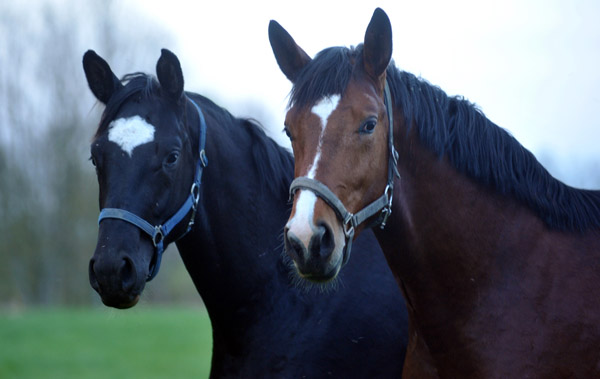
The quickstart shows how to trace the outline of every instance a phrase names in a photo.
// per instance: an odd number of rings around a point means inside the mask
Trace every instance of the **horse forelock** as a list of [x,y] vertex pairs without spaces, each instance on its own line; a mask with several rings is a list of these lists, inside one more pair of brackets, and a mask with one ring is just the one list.
[[343,94],[352,77],[356,60],[362,55],[362,44],[355,47],[332,47],[325,49],[320,52],[302,69],[294,83],[290,96],[289,106],[312,106],[324,98],[334,95],[339,95]]
[[124,76],[120,81],[125,85],[115,93],[109,100],[104,110],[98,127],[93,139],[94,140],[108,131],[110,124],[114,121],[116,116],[123,105],[134,97],[138,96],[143,100],[158,95],[160,86],[157,80],[152,76],[142,73],[132,73]]

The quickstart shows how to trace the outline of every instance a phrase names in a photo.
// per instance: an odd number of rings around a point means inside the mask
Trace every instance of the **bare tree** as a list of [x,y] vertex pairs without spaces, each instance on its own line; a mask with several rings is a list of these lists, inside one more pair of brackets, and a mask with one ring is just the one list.
[[90,138],[93,134],[102,106],[92,107],[95,101],[89,92],[81,65],[82,54],[89,48],[95,49],[117,67],[139,70],[147,70],[149,62],[155,62],[161,47],[169,47],[170,35],[144,19],[136,20],[136,29],[131,29],[131,17],[140,17],[138,13],[110,0],[105,2],[68,0],[63,2],[40,1],[27,2],[9,1],[0,4],[0,73],[0,259],[0,301],[19,304],[80,303],[95,299],[89,288],[87,276],[87,263],[94,247],[97,230],[97,186],[93,169],[87,161]]

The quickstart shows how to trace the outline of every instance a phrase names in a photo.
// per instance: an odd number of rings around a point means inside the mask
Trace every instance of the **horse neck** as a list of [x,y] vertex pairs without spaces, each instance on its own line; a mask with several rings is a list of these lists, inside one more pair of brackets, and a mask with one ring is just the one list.
[[392,215],[385,230],[376,233],[392,269],[401,282],[409,305],[420,320],[436,323],[468,316],[459,314],[469,308],[465,304],[477,301],[477,297],[482,295],[482,286],[496,268],[499,260],[521,262],[527,259],[527,246],[534,243],[530,238],[543,232],[544,226],[534,214],[511,199],[500,195],[458,172],[445,158],[441,158],[422,145],[416,135],[415,126],[408,134],[397,132],[396,147],[400,154],[398,166],[401,178],[396,182]]
[[207,136],[206,149],[208,164],[204,171],[201,187],[200,202],[196,224],[190,234],[178,244],[184,263],[204,301],[214,323],[218,321],[229,327],[237,323],[237,327],[243,327],[253,315],[239,313],[240,309],[252,310],[279,296],[276,282],[288,281],[287,271],[281,262],[282,240],[282,229],[289,212],[286,193],[279,193],[264,182],[264,177],[256,172],[253,153],[257,141],[252,141],[245,130],[249,125],[218,122],[208,112],[207,117]]
[[[394,188],[393,211],[385,230],[376,230],[376,235],[406,299],[411,329],[407,362],[419,361],[422,367],[436,367],[441,376],[463,376],[466,371],[483,375],[478,357],[509,350],[515,354],[530,354],[534,344],[537,353],[547,347],[527,333],[531,330],[542,330],[551,323],[545,320],[561,320],[554,325],[565,330],[584,319],[591,324],[595,321],[586,309],[600,309],[597,294],[587,283],[597,283],[600,278],[596,269],[600,247],[600,235],[597,230],[581,234],[550,230],[535,213],[509,196],[501,196],[491,189],[460,173],[445,158],[441,158],[420,144],[413,129],[405,138],[397,132],[396,147],[400,154],[398,167],[401,175]],[[446,375],[458,367],[464,370],[462,374]],[[492,340],[495,348],[487,350]],[[537,317],[544,314],[544,321]]]

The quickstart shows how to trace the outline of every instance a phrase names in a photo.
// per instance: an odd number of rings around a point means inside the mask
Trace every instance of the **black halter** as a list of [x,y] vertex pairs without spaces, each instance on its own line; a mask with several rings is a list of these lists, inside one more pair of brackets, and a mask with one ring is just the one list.
[[185,217],[191,210],[192,212],[186,231],[173,241],[177,241],[188,233],[194,224],[195,216],[199,200],[199,196],[202,173],[208,162],[205,151],[206,129],[206,124],[203,113],[197,104],[193,100],[189,99],[196,109],[198,113],[200,126],[199,135],[199,159],[196,166],[195,178],[191,187],[190,194],[184,203],[175,214],[161,225],[154,226],[142,218],[129,211],[118,208],[103,208],[99,214],[98,223],[107,218],[118,219],[128,222],[136,226],[150,236],[155,248],[155,263],[146,280],[150,281],[156,276],[159,270],[163,252],[168,245],[164,247],[164,241],[167,236]]
[[346,253],[344,257],[344,264],[348,261],[350,254],[355,231],[355,228],[363,222],[381,211],[380,217],[374,225],[378,225],[383,229],[385,226],[388,218],[392,211],[392,204],[394,180],[394,176],[400,177],[396,167],[398,158],[398,154],[394,146],[393,139],[393,115],[390,90],[386,79],[384,94],[384,101],[386,106],[389,124],[388,143],[389,154],[388,163],[388,174],[387,185],[382,196],[377,199],[354,214],[350,213],[345,207],[342,202],[326,185],[319,181],[308,177],[299,177],[293,180],[290,186],[290,198],[292,198],[298,189],[306,189],[313,192],[327,203],[335,212],[338,218],[342,221],[346,242]]

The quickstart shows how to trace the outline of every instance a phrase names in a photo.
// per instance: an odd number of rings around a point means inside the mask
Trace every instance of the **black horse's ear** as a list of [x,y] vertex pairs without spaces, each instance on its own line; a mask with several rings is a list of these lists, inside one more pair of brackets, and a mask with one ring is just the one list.
[[271,20],[268,29],[269,39],[277,62],[281,70],[292,83],[294,83],[298,74],[311,60],[308,54],[296,44],[294,40],[291,36],[280,24],[273,20]]
[[184,81],[181,67],[177,56],[167,49],[161,49],[161,55],[156,66],[157,77],[163,91],[165,91],[166,95],[176,101],[183,97]]
[[378,79],[386,70],[391,60],[392,52],[392,32],[390,20],[385,12],[381,9],[377,8],[374,13],[366,31],[364,40],[363,61],[366,72],[374,79]]
[[112,71],[107,62],[92,50],[88,50],[83,57],[83,67],[89,87],[96,98],[103,103],[106,104],[116,90],[122,87],[121,83]]

